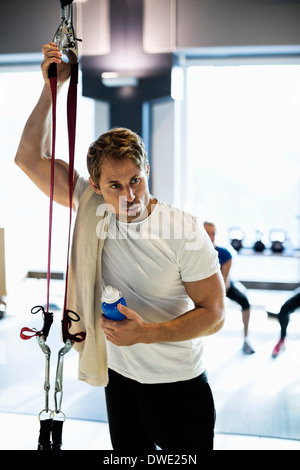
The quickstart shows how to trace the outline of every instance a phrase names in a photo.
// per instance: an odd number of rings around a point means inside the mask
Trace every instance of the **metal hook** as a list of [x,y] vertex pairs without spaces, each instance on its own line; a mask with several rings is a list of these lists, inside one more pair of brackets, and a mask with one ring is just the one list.
[[67,339],[64,347],[60,349],[60,350],[58,354],[58,358],[56,374],[55,383],[55,393],[54,397],[55,407],[55,413],[61,413],[61,408],[63,393],[63,369],[64,357],[71,349],[73,345],[73,343],[68,339]]
[[44,382],[45,398],[45,409],[42,411],[46,411],[47,414],[49,410],[49,398],[50,382],[49,378],[50,374],[50,361],[51,351],[48,345],[46,345],[44,336],[38,336],[37,339],[39,345],[42,351],[45,355],[45,378]]
[[78,62],[78,52],[77,41],[82,41],[75,37],[75,33],[74,28],[72,23],[73,11],[72,9],[73,7],[71,3],[68,7],[68,16],[66,13],[66,6],[61,7],[60,14],[61,23],[58,27],[53,39],[58,48],[62,53],[65,57],[66,61],[72,65]]

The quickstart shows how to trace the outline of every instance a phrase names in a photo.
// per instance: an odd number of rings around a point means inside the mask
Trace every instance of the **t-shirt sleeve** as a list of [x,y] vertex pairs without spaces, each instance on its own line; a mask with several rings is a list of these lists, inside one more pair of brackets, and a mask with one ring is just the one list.
[[83,177],[79,177],[75,185],[73,193],[73,203],[75,207],[75,211],[77,211],[80,199],[83,194],[88,186],[90,184],[88,180]]
[[231,259],[232,259],[233,256],[230,250],[224,247],[216,247],[216,249],[218,253],[220,264],[221,266],[226,262]]
[[187,231],[181,251],[181,254],[179,262],[181,275],[182,280],[186,282],[193,282],[207,278],[220,271],[220,267],[218,255],[207,233],[202,225],[197,222],[197,219],[193,218],[192,224],[190,222],[191,231]]

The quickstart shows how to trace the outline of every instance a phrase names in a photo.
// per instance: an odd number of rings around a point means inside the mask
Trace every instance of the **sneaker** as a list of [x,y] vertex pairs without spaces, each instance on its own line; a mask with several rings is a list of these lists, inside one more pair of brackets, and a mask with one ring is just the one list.
[[284,339],[280,339],[279,341],[274,348],[272,353],[272,357],[275,358],[280,354],[280,352],[284,351],[285,349]]
[[242,349],[245,354],[250,355],[254,353],[255,353],[255,351],[250,345],[247,341],[244,341],[243,347]]

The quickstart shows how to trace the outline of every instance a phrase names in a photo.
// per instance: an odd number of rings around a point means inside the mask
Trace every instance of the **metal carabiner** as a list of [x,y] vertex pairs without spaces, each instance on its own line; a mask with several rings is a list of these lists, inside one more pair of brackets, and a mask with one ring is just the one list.
[[67,339],[64,347],[60,349],[59,353],[58,354],[58,358],[56,374],[55,383],[55,392],[54,396],[55,408],[55,412],[56,414],[61,413],[61,408],[63,393],[63,369],[64,357],[71,349],[73,345],[73,343],[68,339]]
[[[72,21],[73,12],[72,8],[72,4],[66,6],[61,6],[60,13],[60,17],[61,21],[54,36],[53,41],[58,47],[60,51],[65,57],[67,63],[74,64],[78,62],[78,50],[77,41],[82,41],[75,37],[75,33]],[[67,7],[68,9],[68,16],[67,13]]]
[[44,382],[45,398],[45,408],[40,414],[45,411],[47,414],[49,410],[49,401],[50,379],[49,380],[50,373],[50,361],[51,351],[49,347],[45,342],[45,337],[40,335],[37,339],[39,345],[42,351],[45,355],[45,378]]

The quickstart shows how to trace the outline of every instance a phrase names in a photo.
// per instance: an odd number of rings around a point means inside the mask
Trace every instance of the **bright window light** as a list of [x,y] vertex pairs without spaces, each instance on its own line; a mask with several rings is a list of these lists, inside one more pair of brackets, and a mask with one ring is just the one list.
[[[0,67],[0,191],[0,227],[5,227],[6,253],[6,273],[8,288],[14,283],[19,281],[29,270],[46,271],[47,267],[48,224],[49,200],[13,162],[24,125],[42,90],[43,82],[39,66]],[[87,177],[86,158],[88,146],[95,138],[95,101],[81,96],[81,73],[80,75],[77,108],[77,122],[75,166],[82,176]],[[66,254],[68,227],[68,209],[55,204],[53,211],[54,216],[53,227],[53,244],[51,268],[55,271],[65,272],[66,264]],[[67,84],[58,96],[57,107],[56,157],[68,161],[69,156],[68,143],[66,97],[68,89]],[[19,260],[15,262],[16,255]]]
[[175,100],[181,101],[183,98],[183,89],[184,83],[183,72],[182,68],[178,66],[174,66],[172,69],[171,74],[171,97]]
[[191,66],[187,72],[187,164],[186,205],[195,210],[200,207],[202,212],[199,216],[213,219],[227,231],[229,227],[238,226],[245,228],[248,244],[252,244],[258,229],[265,234],[274,229],[285,229],[294,247],[299,247],[300,237],[300,141],[299,136],[300,114],[300,65],[289,65]]

